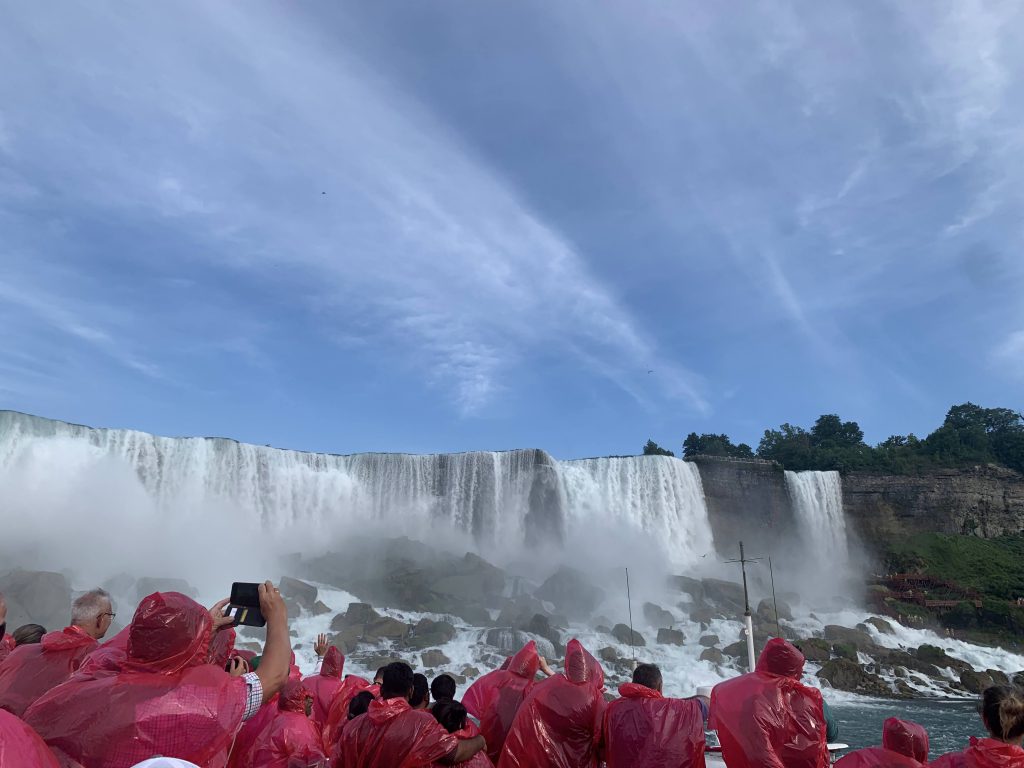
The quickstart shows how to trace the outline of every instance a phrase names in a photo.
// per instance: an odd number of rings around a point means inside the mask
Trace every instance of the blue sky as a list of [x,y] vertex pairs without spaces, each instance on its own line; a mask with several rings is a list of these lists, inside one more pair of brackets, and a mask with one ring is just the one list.
[[635,452],[649,436],[675,449],[689,430],[723,432],[755,444],[764,427],[834,412],[859,421],[871,439],[932,429],[955,401],[1024,407],[1024,131],[1024,8],[1016,2],[627,2],[431,2],[6,4],[0,46],[0,406],[101,426],[131,427],[164,434],[218,435],[309,450],[442,451],[540,446],[561,457]]

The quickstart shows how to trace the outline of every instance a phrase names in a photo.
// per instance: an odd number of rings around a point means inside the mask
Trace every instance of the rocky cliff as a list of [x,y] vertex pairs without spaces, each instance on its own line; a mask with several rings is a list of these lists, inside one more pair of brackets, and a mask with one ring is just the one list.
[[793,510],[783,471],[777,464],[756,460],[748,461],[699,456],[690,460],[698,465],[716,548],[721,554],[738,554],[736,548],[740,540],[761,545],[770,549],[779,538],[792,531],[793,521]]
[[877,549],[894,536],[931,532],[980,536],[986,538],[1024,532],[1024,475],[1000,467],[987,466],[973,468],[936,470],[916,475],[885,475],[853,472],[842,479],[844,510],[848,523],[865,542]]

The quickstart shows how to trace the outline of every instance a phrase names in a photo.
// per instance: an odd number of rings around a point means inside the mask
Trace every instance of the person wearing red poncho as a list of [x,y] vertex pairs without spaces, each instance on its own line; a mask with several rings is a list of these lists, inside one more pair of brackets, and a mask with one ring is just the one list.
[[319,673],[305,677],[302,681],[313,698],[312,719],[321,728],[326,724],[331,704],[336,694],[342,685],[342,677],[344,669],[345,657],[336,646],[326,647],[326,652],[320,652],[326,645],[326,637],[321,636],[316,646],[319,655],[323,655],[323,659]]
[[639,664],[633,674],[633,682],[619,686],[620,698],[610,703],[605,711],[602,730],[602,742],[607,768],[659,768],[666,765],[675,768],[704,767],[704,718],[700,703],[695,699],[678,699],[666,698],[662,696],[663,680],[660,669],[652,664]]
[[413,693],[413,670],[404,662],[395,662],[384,668],[380,699],[371,702],[368,712],[352,720],[341,732],[333,764],[345,768],[427,768],[434,763],[453,765],[470,759],[485,746],[483,736],[461,741],[444,729],[428,711],[412,710],[409,701]]
[[308,711],[312,704],[310,694],[300,680],[290,680],[285,686],[279,697],[276,716],[270,724],[257,738],[253,751],[251,768],[291,768],[296,765],[305,768],[322,768],[327,762],[318,728],[310,719]]
[[498,766],[504,768],[596,768],[604,707],[603,689],[604,674],[599,662],[574,638],[567,644],[565,670],[536,685],[520,707],[505,742]]
[[0,710],[0,768],[60,768],[56,757],[38,735],[20,719],[5,711]]
[[[342,729],[347,723],[349,719],[349,706],[353,698],[362,691],[367,691],[375,698],[379,697],[380,688],[379,683],[372,684],[364,678],[354,675],[345,676],[330,705],[327,718],[322,728],[325,745],[330,753],[338,741]],[[382,674],[382,670],[378,670],[376,680]]]
[[105,591],[96,589],[75,600],[72,609],[72,623],[61,631],[46,633],[38,644],[24,645],[15,649],[0,668],[0,708],[20,717],[40,697],[69,678],[79,667],[87,655],[98,647],[98,641],[106,634],[114,615],[109,595]]
[[109,654],[102,664],[82,668],[70,679],[43,696],[26,712],[25,721],[37,731],[59,759],[82,768],[127,768],[153,756],[178,757],[209,768],[223,768],[233,737],[243,719],[257,711],[265,696],[276,694],[286,680],[289,645],[286,607],[270,582],[259,586],[261,610],[267,621],[267,638],[261,671],[236,678],[207,662],[213,630],[232,623],[223,613],[224,600],[209,611],[182,593],[153,593],[142,600],[130,624],[124,656]]
[[732,768],[826,768],[829,764],[826,723],[822,695],[819,691],[800,682],[805,659],[797,648],[781,638],[770,639],[761,654],[754,671],[718,684],[712,691],[709,726],[717,731],[725,762]]
[[553,673],[538,652],[535,641],[531,640],[513,656],[508,658],[501,668],[484,675],[471,685],[461,701],[468,712],[480,721],[480,730],[486,741],[488,756],[496,764],[499,759],[508,733],[519,709],[527,695],[535,687],[538,670],[542,670],[550,677]]
[[998,685],[987,688],[983,693],[980,710],[983,722],[991,738],[971,738],[969,747],[962,752],[944,755],[931,763],[932,768],[1024,768],[1024,691],[1014,685]]
[[[473,739],[480,735],[479,728],[467,718],[467,711],[462,703],[446,698],[440,701],[432,708],[431,713],[443,727],[460,741]],[[457,768],[494,768],[494,764],[483,749],[467,761],[457,764]]]
[[928,763],[929,741],[928,734],[924,727],[916,723],[892,717],[887,719],[883,726],[882,746],[860,749],[841,758],[835,765],[844,768],[926,768]]
[[[262,734],[269,728],[278,715],[280,692],[267,699],[255,714],[243,724],[235,738],[230,757],[229,764],[230,768],[251,768],[255,747]],[[288,682],[301,682],[302,678],[300,669],[295,663],[294,651],[289,651]],[[262,664],[262,659],[257,662],[254,657],[253,663],[257,665],[257,670]]]

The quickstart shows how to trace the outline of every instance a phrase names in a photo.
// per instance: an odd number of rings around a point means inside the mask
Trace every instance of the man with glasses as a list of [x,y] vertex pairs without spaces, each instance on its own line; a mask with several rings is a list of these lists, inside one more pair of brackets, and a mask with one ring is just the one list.
[[20,717],[34,701],[64,681],[77,670],[87,655],[93,651],[109,629],[115,615],[109,594],[101,589],[95,589],[80,596],[73,603],[70,625],[62,630],[45,634],[39,643],[15,648],[0,667],[0,708]]

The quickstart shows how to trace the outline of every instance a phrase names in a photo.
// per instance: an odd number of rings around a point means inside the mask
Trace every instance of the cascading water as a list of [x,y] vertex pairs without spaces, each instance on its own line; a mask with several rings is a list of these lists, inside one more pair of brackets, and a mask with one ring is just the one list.
[[806,548],[807,559],[829,569],[831,573],[845,574],[849,561],[849,554],[845,519],[843,511],[841,477],[836,471],[825,472],[813,471],[797,472],[785,471],[785,478],[792,501],[799,532]]
[[699,471],[696,465],[669,457],[648,456],[632,458],[600,458],[558,462],[566,497],[566,517],[570,531],[575,526],[599,526],[609,529],[639,530],[651,535],[662,547],[669,563],[678,569],[691,566],[713,549],[713,539]]
[[673,564],[689,565],[713,546],[699,473],[692,464],[665,457],[644,457],[558,462],[541,450],[425,455],[383,454],[327,455],[261,447],[219,438],[166,438],[135,431],[96,429],[10,412],[0,412],[0,494],[17,486],[19,494],[47,493],[75,476],[92,476],[100,466],[117,467],[124,477],[134,475],[140,488],[130,489],[163,517],[191,509],[234,510],[237,517],[271,532],[306,530],[330,532],[376,521],[398,534],[423,537],[440,522],[470,535],[481,549],[563,539],[581,529],[638,532],[654,536]]

